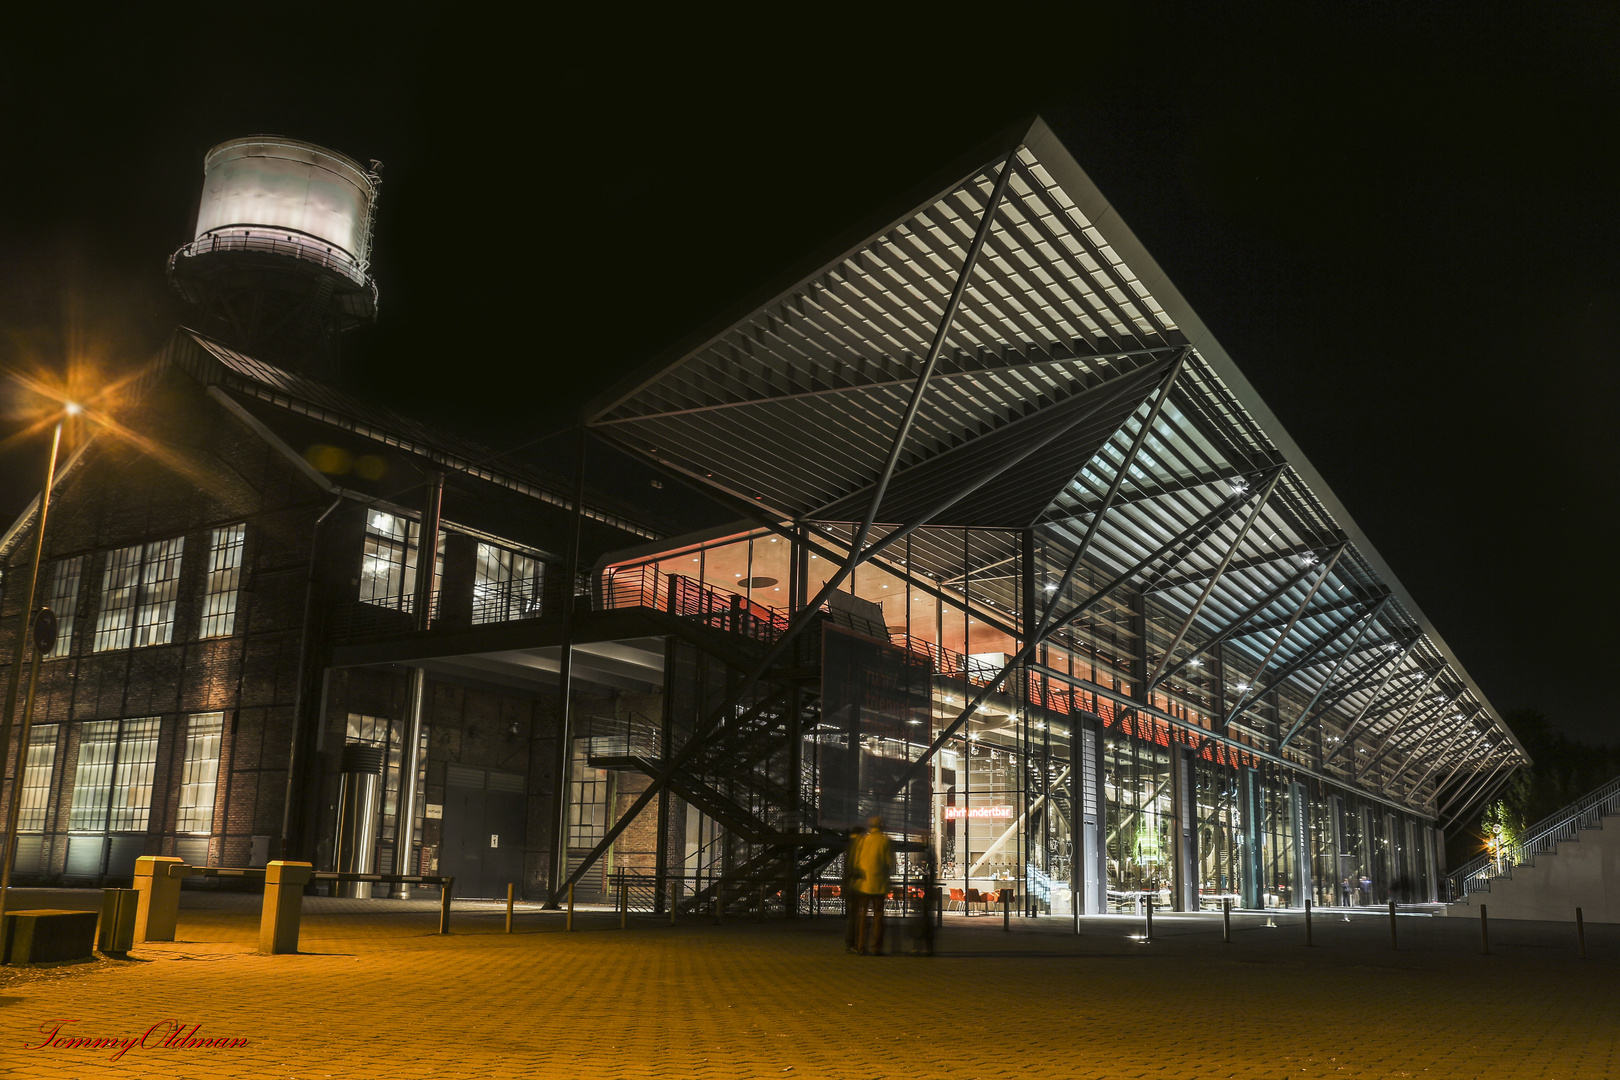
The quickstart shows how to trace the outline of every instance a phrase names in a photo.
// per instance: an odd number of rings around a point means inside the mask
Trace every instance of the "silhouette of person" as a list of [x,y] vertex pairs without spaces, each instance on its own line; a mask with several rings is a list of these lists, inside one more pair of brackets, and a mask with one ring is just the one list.
[[[856,851],[856,862],[859,878],[855,885],[857,901],[857,952],[862,955],[882,955],[884,932],[884,910],[894,868],[894,856],[891,842],[883,831],[881,818],[874,816],[869,822],[865,835],[860,838]],[[867,915],[869,911],[871,915],[869,931]]]
[[861,920],[861,910],[856,886],[860,877],[857,862],[858,849],[865,830],[861,825],[849,829],[843,861],[843,874],[840,894],[846,916],[846,952],[855,954],[858,950],[858,930]]

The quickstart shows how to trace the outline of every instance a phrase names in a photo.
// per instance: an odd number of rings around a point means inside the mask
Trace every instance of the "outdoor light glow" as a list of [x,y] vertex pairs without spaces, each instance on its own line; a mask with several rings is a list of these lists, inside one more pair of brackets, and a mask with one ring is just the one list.
[[64,404],[64,411],[70,416],[78,416],[82,411],[82,407],[76,402],[69,401]]

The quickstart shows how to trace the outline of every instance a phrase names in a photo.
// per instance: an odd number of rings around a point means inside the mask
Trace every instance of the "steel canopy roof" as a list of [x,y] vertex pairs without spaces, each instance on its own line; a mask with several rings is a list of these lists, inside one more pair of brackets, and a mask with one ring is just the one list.
[[[1149,566],[1139,584],[1170,617],[1188,614],[1204,639],[1216,634],[1257,665],[1257,689],[1284,684],[1319,707],[1308,719],[1324,747],[1369,736],[1386,769],[1355,778],[1376,784],[1405,778],[1408,788],[1384,794],[1431,809],[1443,777],[1525,763],[1528,758],[1410,595],[1204,324],[1046,125],[1039,118],[1003,133],[707,332],[674,348],[588,409],[586,421],[597,433],[787,521],[860,521],[1005,160],[1012,170],[876,519],[910,523],[954,484],[1019,445],[1042,446],[1011,470],[930,519],[930,525],[975,528],[974,571],[1018,549],[1016,530],[1034,529],[1048,549],[1070,552],[1098,510],[1149,414],[1149,401],[1176,359],[1185,363],[1097,532],[1086,563],[1100,572],[1120,573],[1222,503],[1247,496],[1279,468],[1281,477],[1246,534],[1228,517],[1173,563]],[[929,544],[919,532],[911,563],[942,580],[964,574],[961,544]],[[1010,613],[1018,600],[1005,578],[985,580],[982,598]],[[1173,642],[1174,618],[1149,636]]]

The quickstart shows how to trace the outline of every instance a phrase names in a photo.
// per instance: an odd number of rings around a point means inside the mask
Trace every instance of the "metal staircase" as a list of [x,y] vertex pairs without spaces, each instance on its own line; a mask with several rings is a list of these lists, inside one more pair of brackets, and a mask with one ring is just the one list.
[[594,767],[632,771],[654,779],[664,773],[670,759],[678,763],[666,784],[670,792],[720,826],[723,833],[710,859],[719,871],[689,879],[679,904],[687,911],[714,911],[717,898],[724,913],[755,913],[761,903],[788,903],[844,849],[843,834],[816,825],[815,784],[806,782],[797,746],[819,717],[819,632],[812,626],[760,680],[749,698],[708,730],[700,730],[705,718],[788,624],[785,613],[752,603],[745,597],[650,568],[638,568],[634,576],[618,575],[604,583],[603,600],[612,606],[648,606],[692,625],[688,631],[671,635],[665,662],[674,669],[666,681],[666,713],[661,732],[646,722],[622,736],[592,739],[589,758]]

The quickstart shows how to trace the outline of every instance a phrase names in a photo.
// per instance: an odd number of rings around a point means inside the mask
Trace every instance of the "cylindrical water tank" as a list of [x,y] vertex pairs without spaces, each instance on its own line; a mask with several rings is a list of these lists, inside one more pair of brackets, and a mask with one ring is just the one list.
[[372,213],[376,194],[376,177],[345,156],[303,141],[268,136],[254,136],[222,142],[207,153],[204,166],[205,178],[191,254],[230,249],[272,251],[314,261],[343,271],[356,280],[364,280],[368,271]]

